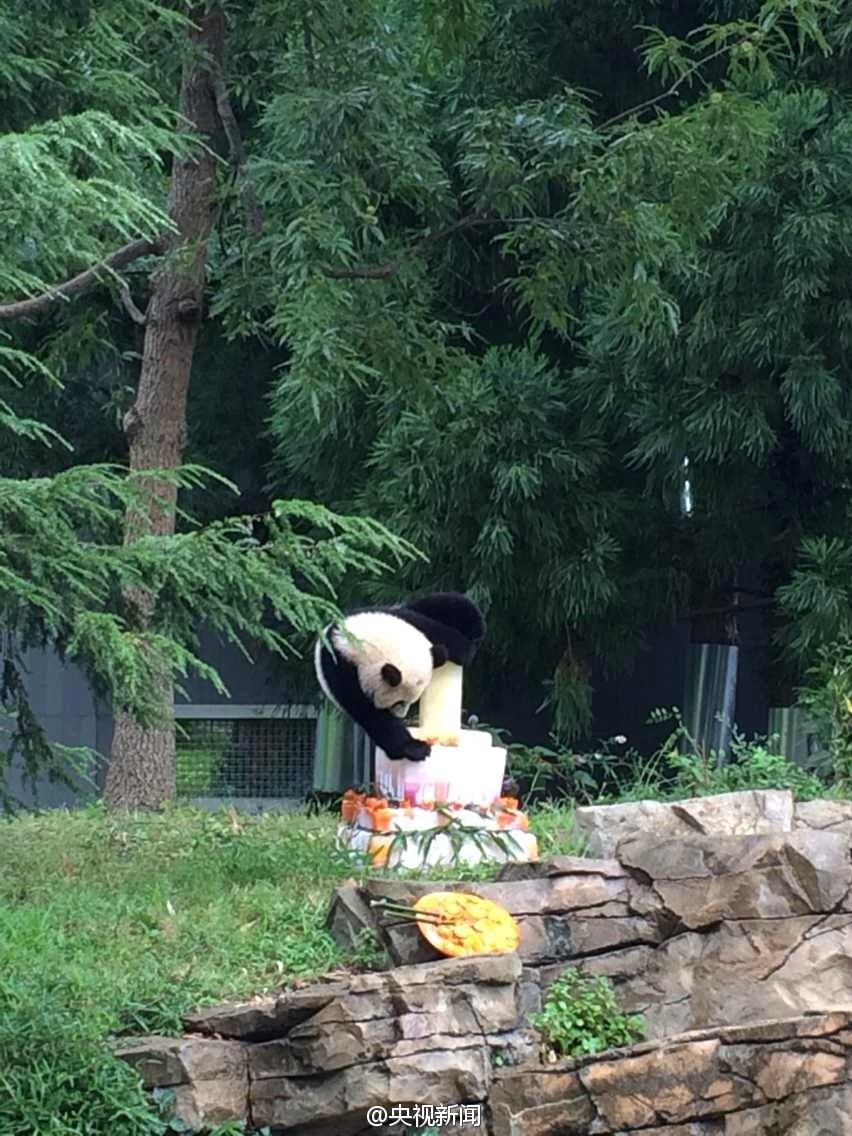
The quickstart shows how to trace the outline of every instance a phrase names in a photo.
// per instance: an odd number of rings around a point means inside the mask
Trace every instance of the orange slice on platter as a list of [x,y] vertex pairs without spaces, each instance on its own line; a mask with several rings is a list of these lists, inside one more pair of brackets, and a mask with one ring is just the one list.
[[[418,928],[425,939],[439,952],[450,957],[458,957],[491,953],[511,953],[517,949],[519,942],[519,929],[515,920],[504,908],[492,901],[472,894],[460,892],[436,892],[421,897],[414,905],[415,911],[433,916],[433,920],[417,919]],[[440,922],[432,921],[439,916]]]

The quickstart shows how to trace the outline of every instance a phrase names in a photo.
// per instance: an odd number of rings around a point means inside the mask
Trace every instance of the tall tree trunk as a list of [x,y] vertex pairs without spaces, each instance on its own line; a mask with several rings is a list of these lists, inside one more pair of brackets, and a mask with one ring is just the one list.
[[[215,157],[206,150],[192,158],[174,160],[167,210],[177,229],[165,239],[163,263],[152,278],[137,399],[124,420],[132,471],[171,470],[181,465],[186,433],[185,411],[192,362],[202,312],[207,242],[214,222]],[[162,704],[162,723],[154,727],[141,725],[125,712],[117,711],[110,760],[103,795],[108,808],[157,807],[174,796],[173,676],[169,667],[152,655],[151,682]],[[219,9],[208,12],[200,4],[191,12],[190,51],[182,72],[180,112],[209,147],[219,122],[210,70],[222,64],[224,20]],[[147,534],[169,535],[175,530],[176,489],[153,477],[144,487],[151,497],[145,508],[125,517],[125,543]],[[157,601],[154,595],[137,591],[124,597],[139,629],[146,627]]]

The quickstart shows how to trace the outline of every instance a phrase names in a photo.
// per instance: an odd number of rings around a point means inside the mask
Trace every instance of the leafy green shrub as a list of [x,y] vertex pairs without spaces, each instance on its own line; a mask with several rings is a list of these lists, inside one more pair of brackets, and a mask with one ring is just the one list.
[[575,833],[574,826],[574,804],[571,800],[558,802],[544,801],[537,804],[530,813],[530,827],[537,839],[540,857],[544,859],[559,855],[583,856],[587,854],[587,846],[584,838]]
[[569,797],[573,799],[591,799],[597,788],[597,782],[585,766],[586,757],[561,747],[531,746],[513,742],[507,745],[507,767],[510,776],[522,785],[526,802],[539,800],[545,797]]
[[572,752],[551,735],[552,745],[529,745],[513,740],[507,730],[487,724],[473,716],[468,724],[490,732],[496,745],[504,746],[507,751],[507,776],[516,783],[526,804],[540,804],[548,800],[592,801],[597,797],[598,782],[589,769],[589,756]]
[[796,764],[771,748],[772,739],[756,739],[749,741],[735,730],[731,744],[731,760],[721,761],[714,751],[704,751],[690,734],[677,710],[667,711],[654,711],[652,722],[674,721],[675,727],[661,749],[662,756],[672,773],[671,783],[666,787],[666,795],[671,799],[750,789],[790,789],[800,800],[825,795],[829,789],[814,772]]
[[575,968],[567,968],[559,979],[551,985],[546,994],[542,1012],[530,1016],[533,1026],[539,1030],[548,1046],[559,1056],[577,1056],[632,1044],[644,1038],[644,1022],[640,1014],[627,1015],[620,1012],[612,983],[604,976],[584,977]]
[[673,792],[678,797],[751,789],[789,789],[799,799],[809,799],[826,795],[830,790],[815,773],[792,762],[783,755],[772,751],[765,743],[735,740],[732,745],[734,760],[722,766],[716,766],[693,754],[673,755],[672,763],[677,771]]
[[[773,739],[748,739],[734,732],[730,756],[723,759],[714,751],[705,751],[687,729],[678,708],[653,710],[648,720],[653,724],[673,723],[670,734],[650,757],[626,746],[627,739],[620,735],[602,742],[597,751],[576,754],[563,747],[531,746],[508,741],[505,732],[488,727],[507,748],[508,774],[519,783],[525,804],[538,804],[543,822],[554,802],[605,803],[646,799],[673,800],[750,789],[788,789],[800,800],[834,795],[852,783],[852,646],[841,676],[841,660],[835,659],[834,686],[822,688],[821,696],[825,704],[821,719],[834,747],[834,779],[831,785],[815,770],[795,763],[773,748]],[[566,829],[565,818],[557,818],[557,828]],[[818,707],[809,707],[815,720]]]
[[703,749],[690,733],[677,709],[653,711],[649,720],[656,724],[674,722],[672,731],[655,753],[648,757],[629,750],[616,765],[607,764],[607,755],[595,755],[599,769],[592,763],[601,785],[600,801],[622,801],[644,799],[673,800],[750,789],[789,789],[801,800],[830,795],[835,792],[815,771],[796,764],[772,748],[773,739],[754,739],[750,741],[735,732],[731,745],[731,757],[722,761],[715,751]]
[[805,685],[799,692],[799,705],[806,711],[829,755],[833,775],[838,791],[848,793],[852,787],[852,641],[844,635],[829,646],[824,646],[817,652],[817,661],[807,672]]

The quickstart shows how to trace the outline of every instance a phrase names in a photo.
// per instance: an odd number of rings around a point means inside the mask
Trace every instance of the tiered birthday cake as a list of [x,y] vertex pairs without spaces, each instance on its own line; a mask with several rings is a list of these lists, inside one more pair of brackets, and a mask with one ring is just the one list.
[[430,756],[423,761],[391,760],[380,750],[376,751],[375,778],[376,790],[372,795],[352,789],[345,793],[341,808],[340,838],[347,848],[366,854],[374,865],[408,868],[445,865],[535,860],[538,855],[537,843],[517,799],[502,795],[507,750],[495,744],[486,730],[461,729],[463,668],[449,662],[434,671],[432,679],[420,701],[419,726],[410,728],[413,735],[431,744]]

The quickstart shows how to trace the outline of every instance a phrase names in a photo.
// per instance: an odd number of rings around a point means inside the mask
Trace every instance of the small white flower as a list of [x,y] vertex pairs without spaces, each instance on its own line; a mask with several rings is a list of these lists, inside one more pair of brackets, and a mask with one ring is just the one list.
[[617,735],[612,739],[616,744],[623,745],[627,743],[627,737],[623,735]]

